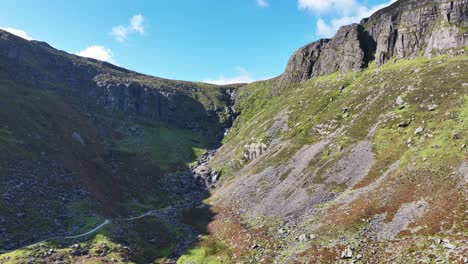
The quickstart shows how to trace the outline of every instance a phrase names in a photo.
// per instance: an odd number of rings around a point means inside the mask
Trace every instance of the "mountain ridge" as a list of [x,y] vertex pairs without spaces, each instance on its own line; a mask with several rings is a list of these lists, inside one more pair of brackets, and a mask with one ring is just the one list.
[[291,82],[304,81],[314,77],[330,74],[336,71],[344,72],[360,70],[367,67],[370,61],[376,60],[377,65],[381,65],[393,57],[399,59],[414,56],[421,52],[427,56],[438,52],[443,53],[445,49],[463,47],[468,44],[468,34],[465,29],[468,25],[468,2],[464,0],[454,1],[439,0],[435,1],[425,1],[406,0],[398,1],[356,24],[342,26],[332,39],[322,39],[304,46],[294,53],[289,60],[288,64],[281,78],[285,83]]

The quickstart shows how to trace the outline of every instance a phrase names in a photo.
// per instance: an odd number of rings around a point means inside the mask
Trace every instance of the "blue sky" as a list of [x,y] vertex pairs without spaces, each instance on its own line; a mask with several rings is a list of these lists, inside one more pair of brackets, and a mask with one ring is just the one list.
[[74,1],[54,0],[41,1],[37,0],[2,0],[2,7],[0,11],[0,27],[26,38],[45,41],[57,48],[72,53],[108,61],[123,67],[143,73],[166,78],[217,83],[247,82],[277,76],[283,71],[289,57],[299,47],[320,38],[333,36],[339,26],[356,22],[395,0],[132,0],[79,0]]

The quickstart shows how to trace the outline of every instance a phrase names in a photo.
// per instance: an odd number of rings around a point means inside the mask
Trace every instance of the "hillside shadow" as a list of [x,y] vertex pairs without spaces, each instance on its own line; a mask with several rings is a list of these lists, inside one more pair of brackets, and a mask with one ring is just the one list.
[[[38,238],[32,237],[36,233],[31,225],[17,218],[22,209],[14,203],[8,213],[0,217],[7,236],[18,231],[8,229],[8,223],[17,222],[21,224],[22,231],[31,237],[23,238],[19,246],[27,245],[29,241],[35,241],[58,236],[90,226],[101,216],[111,219],[119,219],[147,211],[175,206],[182,201],[184,209],[196,208],[209,193],[192,175],[189,164],[204,150],[214,149],[219,145],[225,129],[232,120],[219,120],[225,110],[222,104],[228,105],[230,96],[225,92],[207,96],[202,103],[196,92],[200,87],[192,83],[171,81],[141,75],[95,61],[80,58],[55,50],[43,43],[27,42],[11,35],[0,55],[2,62],[0,74],[7,87],[4,99],[0,101],[5,109],[0,116],[4,127],[1,137],[13,135],[21,139],[21,145],[5,145],[2,150],[9,155],[2,161],[7,165],[17,163],[10,153],[15,152],[41,170],[51,166],[51,173],[37,174],[44,183],[56,170],[53,164],[58,164],[70,180],[66,183],[59,180],[53,188],[64,190],[75,190],[80,185],[79,195],[90,197],[93,205],[70,209],[74,198],[63,199],[50,195],[57,207],[47,206],[47,210],[42,210],[52,222],[59,221],[69,230],[58,230],[52,225],[40,226],[46,229]],[[101,232],[111,239],[125,244],[125,236],[119,230],[128,230],[136,248],[141,244],[167,250],[166,244],[155,246],[158,242],[146,236],[149,230],[155,230],[173,244],[175,232],[183,237],[185,230],[173,231],[167,224],[172,216],[168,215],[142,224],[138,227],[126,226],[130,223],[118,222],[119,228]],[[44,201],[40,194],[54,194],[52,190],[32,185],[23,185],[31,202],[26,205],[31,212],[40,212]],[[195,229],[202,230],[206,219],[196,221]],[[38,163],[33,157],[47,156],[47,162]],[[77,218],[77,227],[69,225],[68,219]],[[28,156],[19,153],[18,148],[27,151]],[[55,213],[61,217],[50,218]]]
[[[80,193],[87,193],[96,203],[91,207],[87,206],[74,209],[73,217],[84,226],[93,228],[101,222],[89,223],[90,219],[99,214],[116,222],[95,234],[87,236],[82,239],[58,241],[53,247],[66,250],[79,241],[93,244],[86,250],[76,252],[77,257],[95,252],[93,241],[100,241],[102,235],[107,237],[109,241],[123,244],[135,249],[144,248],[128,254],[129,258],[138,251],[136,260],[152,261],[161,257],[179,256],[191,245],[198,242],[198,235],[206,233],[206,226],[211,218],[205,214],[190,210],[199,206],[208,195],[206,188],[193,178],[189,164],[195,158],[199,156],[198,150],[216,148],[221,139],[224,129],[215,110],[206,110],[202,104],[190,96],[182,95],[176,98],[177,102],[167,114],[166,121],[154,116],[145,116],[129,109],[125,112],[118,109],[106,109],[89,103],[83,106],[75,98],[56,91],[51,91],[43,96],[49,99],[42,100],[40,104],[28,97],[21,97],[22,102],[35,107],[33,112],[25,108],[12,109],[16,114],[16,118],[4,118],[5,124],[17,134],[23,133],[16,126],[25,131],[37,131],[45,140],[29,144],[27,135],[23,137],[32,154],[48,156],[47,162],[36,163],[37,169],[59,163],[72,180],[62,183],[58,181],[56,188],[73,188],[72,184],[79,183],[88,191]],[[183,200],[187,200],[185,207],[178,208],[185,221],[192,216],[192,220],[181,224],[193,227],[193,231],[179,227],[178,221],[172,221],[171,214],[141,219],[133,223],[126,223],[118,219],[157,209],[162,209],[172,206]],[[50,231],[48,235],[33,237],[34,230],[28,231],[29,225],[22,225],[22,231],[32,236],[17,243],[18,249],[44,239],[64,236],[63,231],[55,230],[49,226]],[[37,194],[46,192],[51,193],[49,189],[42,190],[40,185],[36,185],[30,194],[32,202],[27,207],[34,211],[41,207],[43,199]],[[144,133],[152,134],[141,144],[131,141],[129,148],[122,147],[122,143],[133,137],[138,138],[141,134],[136,135],[132,132],[135,125]],[[7,222],[16,221],[17,210],[12,208],[6,216],[2,212],[1,218]],[[59,213],[68,212],[68,201],[59,207],[48,207],[48,210],[55,210]],[[73,136],[75,132],[83,139],[82,143]],[[86,228],[81,229],[70,235],[84,233]],[[167,166],[162,166],[159,157],[164,158]],[[24,90],[28,91],[36,88],[25,85]],[[150,145],[148,151],[140,151],[145,145]],[[29,120],[41,120],[40,124],[29,122]],[[17,231],[5,229],[6,235]],[[14,159],[2,161],[6,163],[15,163]],[[67,225],[67,218],[59,219]]]
[[[121,236],[118,232],[109,232],[105,235],[111,240],[140,250],[129,253],[129,258],[139,263],[148,263],[163,258],[176,259],[200,241],[199,237],[207,234],[207,227],[215,215],[208,206],[200,206],[209,195],[203,180],[194,176],[189,165],[195,159],[200,157],[200,150],[209,150],[218,147],[221,141],[226,124],[221,124],[217,112],[208,109],[189,95],[179,95],[174,98],[174,104],[164,111],[160,109],[157,115],[147,117],[136,111],[129,114],[120,109],[106,111],[107,121],[97,120],[106,127],[107,133],[102,133],[112,139],[111,148],[104,151],[102,158],[106,165],[103,169],[105,177],[94,178],[93,185],[96,185],[101,193],[100,200],[106,207],[106,214],[112,217],[129,217],[153,210],[178,206],[174,210],[151,217],[139,219],[133,223],[116,223],[118,229],[125,230],[125,236]],[[145,138],[143,143],[130,140],[135,136]],[[116,131],[123,123],[132,124]]]

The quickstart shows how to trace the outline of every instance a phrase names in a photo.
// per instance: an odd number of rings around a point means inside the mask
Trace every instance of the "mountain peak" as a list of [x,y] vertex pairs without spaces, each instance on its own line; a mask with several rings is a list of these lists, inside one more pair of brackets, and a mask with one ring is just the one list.
[[359,70],[366,67],[370,61],[376,60],[377,65],[381,65],[393,58],[410,58],[422,54],[429,56],[433,54],[444,53],[456,48],[466,46],[468,42],[468,34],[466,30],[468,23],[468,1],[464,0],[452,1],[430,1],[400,0],[390,6],[378,11],[368,18],[363,19],[359,24],[354,24],[341,27],[332,39],[323,39],[304,46],[292,55],[282,76],[283,82],[304,81],[312,77],[325,75],[337,71],[343,72]]

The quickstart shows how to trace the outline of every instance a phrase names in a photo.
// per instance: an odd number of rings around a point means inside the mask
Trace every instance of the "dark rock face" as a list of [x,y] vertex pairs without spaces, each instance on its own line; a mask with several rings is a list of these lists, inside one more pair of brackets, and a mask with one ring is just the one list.
[[[224,108],[214,109],[206,109],[196,98],[196,93],[202,89],[197,84],[183,81],[175,81],[139,74],[104,62],[72,55],[55,49],[43,42],[27,41],[4,31],[0,30],[0,59],[2,63],[0,67],[0,78],[17,82],[25,83],[37,89],[52,90],[63,95],[79,99],[80,103],[84,108],[97,107],[129,113],[133,113],[171,124],[191,128],[204,126],[203,121],[218,126],[221,134],[223,124],[218,124],[217,113],[224,112]],[[230,103],[229,88],[219,90],[223,93],[226,105]],[[189,115],[183,116],[180,112],[188,109],[192,110]],[[201,120],[201,124],[196,123]]]
[[318,60],[324,47],[330,40],[326,39],[323,39],[307,45],[301,48],[292,55],[289,61],[283,76],[286,76],[291,79],[296,80],[303,81],[309,79],[312,75],[314,71],[314,67]]
[[366,67],[370,61],[376,59],[377,65],[381,65],[393,57],[398,58],[411,57],[421,54],[428,56],[434,53],[442,52],[446,49],[461,47],[468,45],[468,33],[466,29],[468,25],[468,0],[453,1],[437,0],[400,0],[392,5],[379,11],[360,23],[341,27],[336,34],[333,39],[323,39],[305,46],[294,53],[290,59],[285,71],[281,77],[283,83],[290,82],[304,81],[312,77],[326,75],[336,71],[344,72],[359,70]]
[[344,72],[358,70],[367,65],[365,58],[366,55],[365,50],[362,46],[361,41],[365,39],[364,35],[364,31],[361,25],[355,24],[347,26],[341,27],[334,38],[324,47],[323,55],[320,57],[312,76],[325,75],[331,73],[337,70]]
[[408,0],[401,1],[376,13],[367,20],[363,24],[377,44],[375,52],[377,59],[377,64],[380,65],[384,63],[394,56],[398,58],[411,57],[421,53],[428,55],[446,49],[464,46],[468,44],[468,34],[462,29],[468,25],[468,1],[464,0],[459,1],[427,0],[423,1]]

